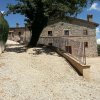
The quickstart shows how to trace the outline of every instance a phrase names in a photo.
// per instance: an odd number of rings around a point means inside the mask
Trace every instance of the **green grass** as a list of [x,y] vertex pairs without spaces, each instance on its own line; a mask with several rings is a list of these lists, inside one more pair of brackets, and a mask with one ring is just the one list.
[[100,56],[100,45],[97,45],[98,52],[98,56]]

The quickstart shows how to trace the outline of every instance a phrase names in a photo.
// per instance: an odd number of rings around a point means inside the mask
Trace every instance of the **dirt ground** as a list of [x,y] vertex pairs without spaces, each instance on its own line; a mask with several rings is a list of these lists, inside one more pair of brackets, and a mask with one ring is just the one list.
[[97,80],[100,84],[100,57],[94,57],[92,58],[87,58],[87,64],[90,65],[91,65],[90,72],[91,72],[90,75],[91,77],[90,78],[95,81],[97,82]]
[[41,48],[32,48],[28,50],[25,49],[23,45],[16,44],[15,46],[14,44],[7,47],[5,52],[4,53],[0,55],[0,100],[100,100],[100,62],[100,58],[89,58],[88,60],[88,64],[91,64],[91,75],[94,77],[89,81],[85,80],[83,77],[78,75],[74,70],[66,61],[66,60],[61,57],[53,51],[45,47]]

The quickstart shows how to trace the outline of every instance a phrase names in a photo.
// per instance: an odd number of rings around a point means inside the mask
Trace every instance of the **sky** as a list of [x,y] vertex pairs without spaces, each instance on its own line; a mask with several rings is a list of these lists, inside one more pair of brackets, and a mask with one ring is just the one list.
[[[100,2],[94,2],[92,5],[87,7],[88,8],[83,9],[83,11],[79,14],[78,14],[77,18],[84,19],[86,20],[87,16],[87,14],[92,14],[93,16],[93,21],[99,24],[100,24]],[[8,22],[10,27],[15,27],[17,22],[18,23],[19,23],[20,26],[24,26],[25,21],[24,23],[24,21],[25,17],[21,15],[17,14],[15,15],[11,14],[7,16],[5,16],[5,18]],[[15,4],[16,2],[15,1],[17,0],[0,0],[0,11],[5,11],[6,13],[7,9],[7,7],[6,9],[7,4],[12,3],[10,4]],[[100,39],[100,26],[96,28],[96,35],[97,39]]]

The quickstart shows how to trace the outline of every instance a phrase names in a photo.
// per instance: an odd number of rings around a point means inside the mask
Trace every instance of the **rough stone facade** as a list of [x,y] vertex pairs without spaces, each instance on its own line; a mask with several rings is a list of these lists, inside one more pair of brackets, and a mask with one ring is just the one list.
[[[88,57],[93,56],[91,57],[96,56],[98,55],[97,50],[96,35],[96,27],[99,25],[93,22],[91,22],[84,20],[76,19],[72,19],[72,20],[68,22],[66,21],[60,21],[54,24],[54,23],[49,25],[45,28],[43,30],[40,36],[41,37],[50,37],[51,39],[54,37],[63,37],[65,39],[70,39],[74,41],[82,42],[84,42],[82,43],[87,42],[87,47],[85,49],[86,56],[90,56]],[[28,29],[23,28],[25,27],[20,28],[22,27],[19,27],[15,28],[10,28],[9,39],[20,42],[21,43],[28,43],[30,39],[31,35],[31,34]],[[44,42],[47,44],[52,43],[52,40],[47,42]],[[69,32],[65,34],[65,31],[67,31]],[[72,52],[73,54],[74,52],[74,48]],[[66,44],[64,47],[60,47],[63,48],[65,48]],[[57,42],[59,42],[58,40]]]
[[[78,21],[74,21],[70,23],[66,22],[59,22],[55,24],[51,25],[50,25],[44,29],[41,35],[41,37],[63,37],[67,39],[70,39],[75,41],[84,42],[82,43],[87,42],[88,47],[85,48],[86,54],[86,56],[90,57],[90,56],[94,57],[92,56],[96,56],[98,55],[97,50],[96,35],[96,25],[89,23],[87,23],[83,21],[83,22]],[[69,35],[65,35],[64,32],[65,30],[69,30]],[[51,31],[52,31],[52,36],[48,36],[48,32]],[[88,32],[86,33],[88,34],[84,34],[84,31]]]
[[8,39],[11,40],[13,40],[20,43],[28,43],[30,40],[31,34],[29,30],[27,28],[23,27],[16,27],[14,28],[10,28],[9,33]]

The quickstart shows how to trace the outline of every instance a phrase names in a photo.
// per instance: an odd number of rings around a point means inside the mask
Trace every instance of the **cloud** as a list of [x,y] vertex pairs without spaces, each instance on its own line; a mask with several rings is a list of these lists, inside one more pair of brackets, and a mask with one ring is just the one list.
[[97,39],[97,44],[100,44],[100,39]]
[[[97,39],[100,39],[100,27],[97,27],[96,30],[96,35]],[[99,41],[100,43],[100,40]]]
[[93,3],[89,9],[88,8],[89,11],[94,10],[100,11],[100,6],[99,8],[98,3]]
[[3,15],[4,13],[4,11],[0,11]]
[[98,28],[100,27],[96,28],[96,33],[100,33],[100,28]]

